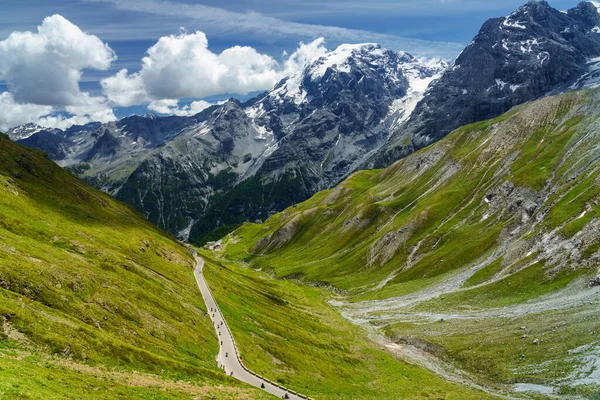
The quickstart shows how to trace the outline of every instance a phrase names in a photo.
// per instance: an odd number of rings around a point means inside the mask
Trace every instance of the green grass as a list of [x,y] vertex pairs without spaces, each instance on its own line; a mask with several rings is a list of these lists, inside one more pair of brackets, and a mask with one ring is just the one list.
[[[275,278],[295,278],[305,283],[333,289],[347,302],[375,301],[413,294],[440,285],[458,274],[465,274],[465,283],[454,292],[397,312],[458,313],[504,307],[511,308],[578,284],[578,290],[585,290],[585,280],[595,273],[600,242],[596,226],[600,209],[600,166],[594,151],[600,139],[597,111],[600,107],[600,90],[562,94],[523,105],[500,117],[460,128],[435,144],[419,151],[383,170],[357,173],[336,187],[273,216],[262,224],[245,224],[225,239],[225,256],[229,259],[269,273]],[[491,319],[476,326],[472,320],[437,325],[401,323],[394,320],[377,321],[378,316],[395,312],[372,313],[374,326],[390,323],[384,330],[393,337],[414,337],[416,342],[431,342],[441,356],[473,373],[486,383],[508,383],[522,377],[528,381],[546,383],[558,377],[559,373],[535,374],[513,370],[513,353],[503,347],[515,345],[494,324],[513,329],[515,323],[533,320],[540,327],[543,319],[554,320],[559,315],[569,315],[566,310],[530,315],[511,320]],[[555,371],[571,371],[577,363],[559,352],[564,346],[555,351],[541,352],[532,358],[535,362],[562,365]],[[566,337],[572,333],[567,326],[554,340],[563,340],[570,347],[592,342],[592,334],[583,334],[577,339]],[[595,333],[595,324],[578,323],[579,313],[570,318],[576,335],[588,326]],[[588,396],[582,389],[563,386],[561,390]],[[489,347],[489,351],[473,344],[480,342]],[[486,338],[486,330],[492,330],[494,334]],[[548,246],[535,246],[547,240]]]
[[[10,345],[5,341],[0,341],[0,399],[99,399],[147,399],[151,400],[188,399],[266,399],[271,397],[254,390],[229,387],[206,386],[198,378],[188,378],[184,381],[168,379],[157,375],[94,367],[64,359],[49,356],[39,352],[34,352]],[[232,379],[229,384],[235,385]]]
[[[217,340],[192,274],[194,263],[188,251],[168,236],[151,225],[132,209],[88,186],[46,158],[43,153],[18,146],[0,134],[0,323],[19,333],[16,340],[26,348],[88,365],[157,374],[172,380],[192,378],[205,385],[244,386],[228,380],[217,370],[213,357],[218,351]],[[14,395],[19,394],[17,388],[23,389],[23,396],[27,396],[28,378],[16,375],[11,379]],[[15,362],[2,358],[0,362],[4,374],[10,374]],[[51,372],[64,381],[69,381],[68,374],[59,369]]]
[[[545,385],[554,381],[560,381],[571,374],[580,364],[582,360],[569,353],[581,346],[596,342],[600,333],[600,315],[596,306],[584,305],[576,309],[562,310],[509,318],[449,319],[443,322],[413,324],[406,322],[393,324],[385,328],[386,334],[400,342],[408,338],[415,337],[437,349],[437,355],[449,361],[456,363],[469,372],[490,384],[511,384],[519,382]],[[570,389],[566,387],[561,390],[585,393],[585,388]],[[600,385],[594,390],[588,390],[588,395],[600,392]],[[541,344],[533,344],[537,338]]]
[[481,399],[490,397],[471,389],[447,382],[420,368],[397,360],[379,348],[367,338],[366,333],[340,316],[338,312],[326,303],[331,297],[325,290],[298,284],[292,281],[273,280],[263,273],[259,273],[222,259],[210,260],[211,254],[203,253],[206,261],[205,275],[237,341],[245,365],[260,374],[300,392],[318,399]]
[[580,269],[575,272],[569,271],[561,271],[557,276],[547,276],[543,266],[541,262],[508,276],[498,281],[479,287],[445,295],[443,299],[439,298],[422,303],[416,309],[426,311],[435,310],[445,312],[456,311],[468,305],[470,309],[481,309],[501,307],[507,307],[528,301],[565,288],[569,283],[578,278],[589,274],[587,270]]
[[500,258],[495,261],[490,263],[486,266],[473,274],[465,283],[465,287],[475,286],[476,285],[481,284],[492,278],[495,274],[501,270],[502,258]]

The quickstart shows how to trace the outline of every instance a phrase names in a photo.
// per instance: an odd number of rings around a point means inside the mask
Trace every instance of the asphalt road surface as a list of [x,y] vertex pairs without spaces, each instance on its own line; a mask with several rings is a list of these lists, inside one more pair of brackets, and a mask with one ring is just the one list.
[[197,264],[194,274],[198,285],[204,299],[208,311],[218,336],[220,346],[220,350],[217,358],[217,362],[219,366],[226,374],[263,390],[280,398],[287,398],[295,400],[307,399],[276,386],[253,374],[243,367],[236,354],[236,350],[233,337],[213,296],[203,275],[204,260],[196,254],[194,254]]

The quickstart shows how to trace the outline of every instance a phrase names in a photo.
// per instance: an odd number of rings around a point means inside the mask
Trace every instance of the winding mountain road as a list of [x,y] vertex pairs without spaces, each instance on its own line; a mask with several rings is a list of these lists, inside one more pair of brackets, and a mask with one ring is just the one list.
[[216,330],[220,345],[220,349],[217,359],[218,366],[223,369],[225,373],[239,380],[261,389],[280,398],[299,400],[305,400],[310,398],[286,389],[252,372],[241,363],[233,337],[225,320],[213,296],[203,275],[204,261],[194,250],[190,249],[196,260],[197,265],[194,272],[195,279],[201,292],[211,319]]

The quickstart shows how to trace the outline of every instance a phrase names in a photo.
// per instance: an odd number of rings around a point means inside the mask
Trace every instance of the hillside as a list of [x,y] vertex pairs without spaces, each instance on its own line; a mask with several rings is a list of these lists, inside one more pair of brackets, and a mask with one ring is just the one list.
[[[127,206],[90,187],[49,160],[42,152],[23,147],[0,135],[0,371],[0,398],[39,399],[88,398],[198,399],[258,399],[271,398],[224,375],[214,364],[219,344],[192,274],[192,259],[189,252]],[[290,282],[279,282],[233,263],[210,260],[212,255],[204,253],[207,278],[233,330],[247,365],[265,376],[320,399],[406,398],[428,398],[439,395],[455,399],[492,398],[481,391],[441,379],[421,368],[395,360],[326,303],[326,292]]]
[[358,172],[338,186],[268,219],[263,225],[247,224],[227,237],[225,253],[229,259],[240,260],[280,278],[295,279],[330,289],[339,295],[332,302],[349,321],[385,333],[399,355],[421,363],[433,357],[440,366],[448,363],[475,376],[483,384],[520,391],[532,390],[542,397],[546,393],[594,398],[600,391],[597,383],[600,319],[599,255],[600,133],[600,90],[567,93],[525,104],[496,119],[465,126],[436,143],[382,170]]
[[118,121],[74,126],[66,130],[48,129],[30,124],[12,129],[10,136],[19,143],[46,151],[52,159],[92,185],[133,206],[154,224],[184,240],[197,244],[216,239],[248,221],[263,221],[274,213],[305,200],[320,190],[331,188],[357,170],[388,166],[395,161],[433,143],[460,126],[498,116],[515,106],[544,96],[597,85],[600,50],[599,12],[591,2],[584,2],[563,12],[542,1],[529,1],[508,16],[488,19],[479,32],[451,65],[439,60],[423,61],[404,52],[388,50],[377,44],[343,44],[332,50],[315,56],[268,91],[243,103],[234,99],[212,106],[193,116],[129,116]]
[[480,400],[498,398],[477,388],[470,387],[461,382],[450,382],[412,363],[407,363],[387,353],[362,330],[343,318],[327,301],[330,297],[329,291],[316,287],[308,287],[300,282],[275,280],[265,272],[254,271],[239,263],[220,258],[218,254],[201,251],[205,263],[205,276],[236,339],[244,364],[251,369],[281,384],[299,391],[315,399],[363,400],[432,399]]
[[0,325],[0,397],[36,399],[65,398],[111,398],[196,398],[201,395],[213,398],[262,398],[262,394],[220,374],[214,362],[218,344],[192,275],[193,260],[185,249],[149,223],[127,206],[88,186],[51,161],[41,151],[26,149],[0,134]]

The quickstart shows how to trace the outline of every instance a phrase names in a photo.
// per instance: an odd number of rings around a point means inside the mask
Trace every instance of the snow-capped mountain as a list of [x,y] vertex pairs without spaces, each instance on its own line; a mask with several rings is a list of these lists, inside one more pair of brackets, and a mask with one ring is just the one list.
[[55,130],[48,128],[43,127],[33,123],[28,123],[28,124],[20,126],[10,129],[7,133],[11,140],[16,141],[26,139],[39,132],[44,130],[50,132],[54,132]]
[[[441,60],[421,61],[404,52],[389,51],[376,44],[367,44],[353,45],[345,44],[307,64],[303,70],[283,80],[261,100],[251,108],[251,115],[259,118],[265,115],[283,115],[296,113],[304,106],[320,107],[334,104],[344,96],[344,91],[350,88],[353,94],[360,93],[366,96],[382,96],[394,98],[391,105],[385,100],[381,108],[385,115],[380,114],[381,119],[387,119],[390,115],[396,117],[395,121],[407,119],[431,82],[440,76],[447,67],[446,61]],[[371,89],[381,89],[381,92],[375,93]],[[294,122],[288,120],[288,125]]]
[[[385,165],[435,141],[462,125],[500,115],[512,107],[548,94],[596,85],[599,81],[600,34],[598,9],[591,3],[583,3],[563,13],[543,2],[529,2],[508,16],[487,21],[477,35],[449,68],[442,61],[424,62],[403,52],[389,51],[375,44],[344,45],[307,63],[301,71],[282,80],[271,90],[243,103],[233,100],[211,107],[192,117],[132,116],[116,122],[77,127],[64,132],[39,131],[23,140],[24,144],[47,150],[52,158],[89,182],[137,208],[156,224],[182,237],[198,241],[220,235],[248,220],[262,220],[275,212],[305,199],[320,190],[329,188],[360,168]],[[14,138],[25,137],[37,127],[15,129]]]
[[448,66],[442,61],[423,62],[406,53],[387,50],[376,44],[342,45],[308,63],[301,71],[283,80],[271,90],[245,103],[233,100],[211,107],[192,117],[158,117],[153,114],[129,117],[116,122],[73,128],[48,134],[32,133],[25,144],[47,150],[58,163],[69,168],[90,183],[133,205],[156,224],[184,238],[191,232],[193,237],[204,237],[218,226],[229,226],[249,220],[261,219],[340,181],[385,143],[393,126],[406,119],[431,82]]
[[506,17],[490,19],[483,26],[477,35],[416,107],[410,119],[396,131],[390,141],[380,152],[372,165],[380,166],[388,164],[439,139],[460,126],[500,115],[515,106],[543,96],[577,88],[589,87],[598,83],[598,58],[600,54],[599,14],[596,6],[589,2],[580,3],[577,7],[562,12],[553,8],[545,1],[537,2],[531,1]]

